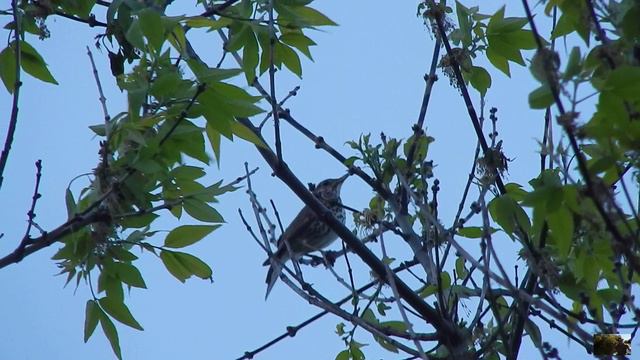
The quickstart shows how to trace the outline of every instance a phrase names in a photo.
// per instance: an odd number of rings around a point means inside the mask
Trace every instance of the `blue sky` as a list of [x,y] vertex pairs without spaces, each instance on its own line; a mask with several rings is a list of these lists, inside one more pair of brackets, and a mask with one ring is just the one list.
[[[311,50],[316,62],[303,61],[303,80],[278,72],[279,98],[297,85],[302,86],[298,96],[286,103],[293,115],[302,123],[346,155],[351,153],[345,142],[368,132],[375,138],[381,131],[392,137],[407,138],[417,118],[434,41],[416,14],[417,2],[349,1],[327,0],[314,5],[340,25],[311,35],[319,45]],[[149,290],[134,289],[127,297],[128,306],[146,331],[140,332],[118,325],[125,359],[153,358],[226,359],[237,357],[282,333],[286,326],[294,325],[320,311],[296,296],[283,284],[276,285],[268,301],[264,302],[264,254],[246,232],[237,214],[238,207],[249,215],[251,206],[243,189],[223,197],[218,207],[228,223],[203,241],[188,249],[212,265],[214,283],[192,279],[183,285],[171,276],[154,256],[143,255],[139,265]],[[60,18],[51,18],[46,22],[53,36],[45,41],[29,40],[43,56],[60,85],[52,86],[25,76],[20,103],[19,125],[0,198],[4,210],[0,230],[0,255],[12,251],[24,233],[37,159],[43,160],[42,198],[36,210],[38,223],[47,230],[65,221],[64,191],[72,177],[89,172],[97,163],[97,141],[87,126],[102,122],[102,114],[85,46],[92,46],[98,30]],[[0,355],[4,359],[114,358],[105,337],[98,331],[87,344],[83,343],[84,303],[91,297],[87,286],[63,288],[64,282],[51,258],[59,245],[54,245],[0,271],[0,282],[4,287],[0,309]],[[436,163],[435,175],[441,182],[440,213],[446,225],[450,225],[471,165],[476,139],[461,98],[442,75],[435,86],[426,121],[427,133],[436,138],[428,156]],[[511,80],[493,70],[493,85],[487,96],[487,107],[498,106],[499,129],[507,156],[513,159],[506,181],[524,184],[538,173],[537,139],[541,137],[544,112],[528,110],[527,94],[536,87],[526,69],[513,66]],[[209,181],[231,180],[244,173],[243,162],[260,169],[253,186],[264,203],[273,198],[285,223],[289,222],[303,205],[277,178],[271,178],[269,169],[250,144],[238,141],[223,143],[221,164],[207,167]],[[329,316],[261,354],[258,359],[276,359],[302,356],[309,359],[331,359],[345,347],[334,331],[339,319]],[[304,183],[342,175],[344,168],[292,129],[283,124],[283,156]],[[112,116],[126,107],[126,95],[118,91],[110,74],[105,54],[93,49]],[[336,300],[347,293],[322,268],[305,269],[305,278]],[[364,208],[372,194],[360,180],[351,178],[343,188],[343,202],[354,208]],[[213,33],[196,37],[193,44],[209,62],[217,60],[219,40]],[[369,358],[400,358],[378,348],[368,334],[361,332],[358,341],[373,344],[363,349]],[[565,340],[552,333],[550,339],[566,359],[582,354],[574,343],[567,349]],[[516,257],[510,240],[500,238],[505,263],[510,266]],[[0,112],[8,118],[11,98],[5,91],[0,97]],[[370,278],[365,268],[356,264],[356,280],[362,284]],[[392,244],[389,249],[402,258],[409,250],[401,244]],[[522,9],[515,2],[506,14],[521,17]],[[535,350],[525,345],[522,358],[540,356]],[[176,224],[168,218],[160,224],[168,228]],[[344,262],[337,262],[337,270],[345,274]],[[478,248],[478,244],[467,240],[470,248]],[[474,101],[479,105],[479,95],[474,92]]]

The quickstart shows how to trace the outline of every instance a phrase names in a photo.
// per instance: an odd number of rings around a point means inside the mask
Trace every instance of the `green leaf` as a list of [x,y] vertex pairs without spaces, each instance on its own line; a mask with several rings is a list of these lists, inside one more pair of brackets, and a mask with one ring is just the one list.
[[508,60],[515,62],[521,65],[525,65],[524,60],[518,47],[516,47],[514,43],[510,42],[505,36],[501,35],[495,36],[488,36],[489,48],[498,55],[502,56]]
[[544,109],[551,106],[554,102],[554,98],[550,88],[548,85],[544,84],[539,87],[530,93],[528,98],[529,104],[532,109]]
[[460,39],[462,43],[465,48],[471,45],[472,38],[471,31],[471,24],[469,20],[470,13],[468,8],[466,8],[463,4],[456,0],[456,12],[458,20],[459,28],[461,35]]
[[[163,21],[163,25],[165,28],[166,35],[165,38],[180,54],[186,57],[191,57],[187,52],[186,37],[185,30],[180,24],[176,25],[172,28],[167,28],[167,24],[172,22],[168,21]],[[165,20],[168,18],[164,18]]]
[[169,272],[180,281],[184,283],[192,274],[175,256],[175,252],[169,251],[163,251],[160,253],[160,257],[163,263]]
[[[270,39],[269,31],[256,31],[256,35],[262,51],[260,59],[260,63],[258,71],[259,74],[263,74],[270,66],[270,56],[271,52]],[[280,63],[279,61],[277,52],[274,52],[273,60],[274,66],[278,67]]]
[[437,286],[433,284],[429,284],[419,291],[418,295],[422,298],[426,298],[436,293],[438,290]]
[[261,138],[243,124],[237,121],[231,122],[231,127],[233,134],[260,147],[267,148],[267,145],[263,142]]
[[360,317],[364,320],[369,323],[376,325],[380,322],[379,321],[376,317],[374,312],[370,308],[366,308]]
[[187,253],[177,252],[173,252],[175,257],[184,267],[190,271],[190,273],[202,279],[211,279],[212,275],[212,271],[210,267],[203,261],[197,257]]
[[524,327],[531,340],[536,347],[540,348],[542,345],[541,337],[541,333],[539,327],[532,321],[528,319],[526,319],[525,325]]
[[243,50],[243,61],[242,65],[245,75],[247,82],[247,84],[252,85],[256,77],[256,68],[259,63],[259,49],[257,40],[255,35],[252,30],[246,37],[246,41]]
[[175,94],[176,94],[176,90],[182,90],[181,85],[189,82],[183,81],[180,75],[177,71],[167,71],[159,73],[157,78],[152,82],[150,89],[150,93],[157,98],[161,98],[170,97]]
[[105,335],[109,341],[113,351],[119,360],[122,360],[122,356],[120,347],[119,343],[119,339],[117,331],[112,321],[102,309],[99,309],[101,326]]
[[148,214],[130,216],[122,219],[120,223],[124,228],[142,228],[147,226],[151,224],[159,215],[152,213],[146,213]]
[[590,17],[585,15],[589,13],[585,2],[579,1],[562,1],[557,3],[561,10],[562,14],[559,20],[555,30],[552,34],[554,38],[568,34],[574,31],[576,31],[585,42],[588,47],[589,43],[590,37],[590,32],[592,25]]
[[[44,60],[38,52],[31,45],[24,41],[20,41],[21,53],[21,66],[24,71],[36,78],[42,81],[58,85],[58,83],[49,71]],[[13,41],[11,46],[15,46],[15,41]]]
[[177,179],[195,180],[200,178],[206,175],[206,173],[202,167],[193,166],[187,165],[181,165],[171,170],[171,174]]
[[605,289],[601,289],[597,291],[597,293],[600,298],[602,303],[606,305],[610,304],[611,303],[618,303],[622,297],[623,295],[622,291],[619,289],[611,288],[607,288]]
[[314,41],[303,34],[302,32],[298,33],[292,33],[286,33],[281,36],[279,40],[284,43],[294,47],[304,54],[308,58],[313,61],[313,59],[309,47],[317,44]]
[[74,217],[76,213],[77,209],[76,208],[76,204],[72,193],[70,189],[68,188],[67,187],[65,194],[65,200],[67,211],[68,219],[70,219]]
[[461,256],[456,259],[455,265],[456,273],[457,278],[463,278],[467,276],[468,272],[465,266],[465,261],[464,257]]
[[[508,34],[504,39],[512,43],[516,48],[521,49],[529,50],[537,48],[537,43],[535,39],[534,34],[531,30],[519,30]],[[540,37],[541,42],[546,45],[547,41]]]
[[351,358],[354,360],[365,360],[365,356],[363,352],[359,349],[365,345],[366,344],[361,344],[352,339],[349,345],[349,349],[351,354]]
[[[481,238],[483,235],[484,231],[482,227],[472,226],[471,227],[467,227],[461,228],[457,230],[457,234],[464,237],[469,238]],[[493,234],[498,230],[494,228],[489,228],[489,233]]]
[[111,24],[114,22],[116,13],[119,9],[124,0],[115,0],[110,3],[110,4],[107,10],[106,18],[108,23]]
[[252,28],[247,24],[241,24],[241,27],[238,28],[234,27],[231,28],[230,36],[229,40],[225,46],[225,49],[230,52],[234,52],[238,51],[244,47],[248,43],[253,32]]
[[221,226],[222,225],[183,225],[172,230],[167,236],[164,243],[164,247],[175,248],[182,248],[194,244]]
[[85,313],[84,339],[85,344],[93,333],[98,324],[100,316],[101,311],[97,303],[93,300],[88,300],[86,304]]
[[195,28],[207,27],[211,30],[217,30],[230,25],[233,21],[232,19],[223,17],[216,20],[199,16],[195,16],[186,19],[186,24],[188,27]]
[[561,207],[547,216],[548,225],[558,250],[559,255],[564,258],[568,257],[571,248],[574,230],[574,223],[572,213],[565,207]]
[[380,321],[379,326],[383,328],[390,328],[395,330],[399,332],[406,332],[408,329],[408,324],[403,321],[384,321],[386,322],[381,322]]
[[510,197],[517,201],[520,201],[527,195],[527,191],[524,190],[520,184],[516,183],[507,183],[506,185],[505,183],[505,188]]
[[606,88],[615,94],[625,99],[632,100],[640,99],[640,67],[624,65],[617,68],[611,72],[605,84]]
[[582,66],[580,48],[576,46],[572,48],[566,68],[563,75],[563,80],[568,80],[579,74],[582,70]]
[[[113,246],[108,249],[108,253],[114,257],[114,259],[120,260],[124,262],[130,262],[138,259],[138,257],[122,247]],[[139,243],[143,239],[145,235],[141,233],[140,231],[136,230],[130,234],[127,238],[127,242]]]
[[529,218],[520,205],[507,195],[502,195],[502,196],[494,198],[489,204],[488,208],[493,220],[497,223],[510,235],[517,231],[523,230],[527,234],[530,230],[531,226]]
[[118,277],[121,281],[131,286],[141,288],[146,288],[146,285],[142,276],[139,270],[133,265],[128,263],[120,262],[114,262],[111,266],[113,271]]
[[562,13],[555,27],[552,32],[551,39],[555,39],[567,35],[576,30],[574,24],[571,20],[570,16],[564,13]]
[[209,68],[205,68],[200,70],[198,74],[198,78],[200,82],[210,83],[219,82],[226,79],[232,78],[242,73],[242,69],[234,69],[236,68],[229,69]]
[[507,58],[499,54],[493,47],[489,46],[486,51],[487,58],[496,68],[504,73],[510,78],[510,71],[508,62]]
[[184,209],[189,215],[195,219],[205,222],[220,223],[225,222],[222,216],[218,211],[201,200],[193,198],[189,198],[184,200],[183,205]]
[[457,234],[464,237],[469,238],[481,238],[483,234],[483,232],[482,227],[473,226],[471,227],[464,227],[457,230]]
[[440,273],[440,285],[443,290],[448,289],[451,285],[451,277],[448,272],[444,271]]
[[342,350],[342,351],[338,353],[335,359],[336,360],[349,360],[351,359],[350,352],[347,350]]
[[216,130],[220,131],[223,135],[227,136],[226,130],[230,127],[229,123],[233,120],[233,117],[251,117],[264,111],[254,104],[262,98],[255,96],[251,96],[245,90],[230,84],[220,82],[216,82],[208,85],[206,90],[199,97],[198,101],[202,106],[202,110],[203,114],[207,120]]
[[338,25],[326,16],[317,10],[310,7],[299,7],[291,8],[296,14],[302,22],[303,22],[307,25],[316,26],[336,26]]
[[474,290],[465,286],[459,285],[452,285],[451,290],[452,292],[460,298],[469,298],[475,295],[476,293]]
[[302,77],[302,67],[299,56],[297,54],[292,48],[277,41],[276,46],[276,52],[282,61],[285,66],[300,78]]
[[84,19],[88,17],[92,9],[96,2],[96,0],[74,0],[76,1],[70,0],[72,1],[63,1],[60,5],[65,13],[76,15],[81,18]]
[[16,70],[15,53],[11,45],[10,45],[3,49],[0,53],[0,77],[2,80],[9,93],[13,93],[15,85],[16,79]]
[[521,17],[512,17],[504,18],[505,6],[503,6],[491,17],[487,27],[487,34],[496,34],[507,33],[515,31],[522,28],[528,22],[527,18]]
[[141,27],[140,20],[136,21],[134,20],[131,24],[125,35],[126,40],[134,46],[139,49],[145,49],[144,43],[143,34]]
[[121,300],[111,297],[107,296],[99,299],[100,306],[104,309],[105,312],[115,319],[124,324],[138,330],[144,330],[141,326],[135,319],[131,313],[128,308]]
[[98,291],[100,292],[105,291],[108,297],[115,299],[119,299],[119,301],[123,301],[124,297],[124,292],[122,288],[122,281],[118,279],[116,274],[112,269],[112,263],[108,263],[104,268],[104,271],[102,271],[98,279]]
[[212,148],[217,163],[220,164],[220,154],[221,136],[220,132],[216,131],[208,121],[205,127],[206,133]]
[[481,67],[473,66],[471,72],[471,76],[470,74],[469,80],[472,86],[483,96],[485,95],[492,82],[491,77],[487,70]]
[[374,336],[374,340],[383,348],[389,351],[394,353],[398,353],[398,350],[396,346],[385,338],[375,335]]

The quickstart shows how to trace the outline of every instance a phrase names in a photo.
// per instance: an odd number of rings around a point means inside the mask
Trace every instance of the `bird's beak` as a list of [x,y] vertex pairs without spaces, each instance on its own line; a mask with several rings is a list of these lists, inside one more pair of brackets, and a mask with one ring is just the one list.
[[336,180],[335,187],[339,192],[339,190],[343,184],[343,183],[349,176],[349,172],[341,177],[337,179]]
[[348,173],[339,178],[337,180],[338,183],[341,184],[351,175]]

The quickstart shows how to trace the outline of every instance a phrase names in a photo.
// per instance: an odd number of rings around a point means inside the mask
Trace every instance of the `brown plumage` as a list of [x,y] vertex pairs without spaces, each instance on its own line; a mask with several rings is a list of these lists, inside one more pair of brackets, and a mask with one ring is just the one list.
[[[297,215],[278,240],[277,249],[271,258],[266,260],[263,265],[270,265],[266,278],[267,288],[265,299],[267,298],[282,270],[282,265],[293,257],[295,262],[305,254],[323,249],[337,239],[337,235],[331,230],[327,224],[320,220],[310,207],[305,206]],[[344,223],[345,219],[345,211],[341,204],[340,193],[341,187],[348,174],[336,179],[328,179],[320,182],[312,192],[334,215],[338,220]]]

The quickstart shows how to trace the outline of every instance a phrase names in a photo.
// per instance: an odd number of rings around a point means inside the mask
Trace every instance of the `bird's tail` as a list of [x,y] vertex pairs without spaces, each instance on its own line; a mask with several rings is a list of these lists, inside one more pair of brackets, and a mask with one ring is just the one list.
[[277,281],[282,271],[282,268],[289,257],[287,251],[277,251],[273,256],[264,263],[264,265],[269,265],[269,267],[266,278],[267,288],[265,296],[265,300],[267,299],[273,287]]

